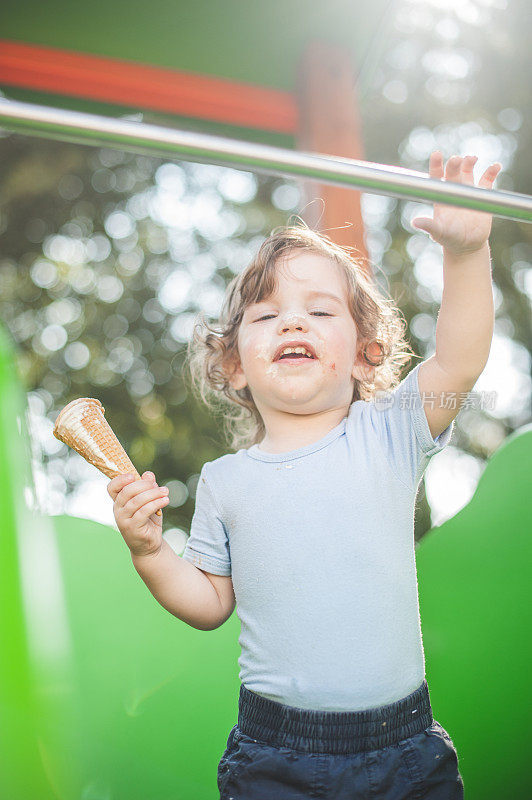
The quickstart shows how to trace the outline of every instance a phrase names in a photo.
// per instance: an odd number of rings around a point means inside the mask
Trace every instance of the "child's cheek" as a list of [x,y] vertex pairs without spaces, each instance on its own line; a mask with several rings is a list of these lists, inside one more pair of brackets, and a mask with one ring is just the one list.
[[268,365],[272,360],[271,347],[269,337],[264,335],[262,336],[258,336],[253,342],[252,346],[250,347],[250,351],[254,359],[258,359]]
[[262,357],[264,357],[265,349],[267,346],[267,342],[263,334],[257,332],[253,330],[241,334],[239,338],[239,350],[247,360]]

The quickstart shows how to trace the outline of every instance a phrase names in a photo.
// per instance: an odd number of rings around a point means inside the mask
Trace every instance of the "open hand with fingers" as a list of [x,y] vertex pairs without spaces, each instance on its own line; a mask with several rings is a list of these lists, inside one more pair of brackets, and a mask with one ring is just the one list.
[[[416,217],[411,223],[413,227],[427,232],[433,240],[455,255],[466,255],[481,249],[486,244],[491,231],[492,215],[486,212],[443,204],[434,203],[434,218]],[[444,160],[440,151],[435,151],[430,155],[429,172],[430,178],[443,180],[475,186],[473,171],[477,156],[453,156],[448,160],[444,170]],[[478,183],[478,188],[491,189],[502,165],[497,162],[486,169]]]
[[144,472],[140,480],[136,480],[132,475],[119,475],[111,480],[107,488],[109,494],[114,501],[113,510],[116,523],[132,554],[137,556],[157,554],[162,546],[162,517],[156,515],[156,511],[169,503],[168,488],[158,486],[152,472]]

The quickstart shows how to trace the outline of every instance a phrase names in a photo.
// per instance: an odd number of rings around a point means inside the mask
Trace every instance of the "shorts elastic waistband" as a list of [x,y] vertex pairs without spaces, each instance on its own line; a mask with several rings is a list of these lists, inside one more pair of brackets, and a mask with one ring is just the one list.
[[278,747],[286,747],[307,752],[317,752],[333,754],[347,754],[378,749],[395,744],[420,732],[432,724],[433,718],[428,686],[425,678],[419,688],[407,696],[393,703],[361,711],[351,711],[343,712],[310,710],[285,705],[256,694],[241,683],[239,701],[238,728],[245,735]]

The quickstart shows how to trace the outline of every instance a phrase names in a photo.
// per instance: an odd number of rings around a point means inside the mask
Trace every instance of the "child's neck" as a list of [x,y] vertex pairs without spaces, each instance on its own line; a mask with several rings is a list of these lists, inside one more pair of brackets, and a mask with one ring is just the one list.
[[348,413],[349,405],[339,408],[334,408],[313,414],[295,414],[271,409],[265,420],[266,433],[264,439],[258,444],[258,448],[262,451],[273,454],[287,452],[301,448],[318,441],[323,438],[341,422]]

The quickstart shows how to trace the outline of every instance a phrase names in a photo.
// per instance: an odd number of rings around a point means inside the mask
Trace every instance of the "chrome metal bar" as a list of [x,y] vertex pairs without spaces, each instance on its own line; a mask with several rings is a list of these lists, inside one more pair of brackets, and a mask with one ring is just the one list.
[[0,98],[0,126],[10,131],[87,145],[113,147],[122,150],[197,162],[214,164],[254,172],[310,179],[327,184],[358,188],[366,192],[393,196],[425,203],[440,203],[485,211],[495,216],[532,223],[532,197],[527,195],[486,189],[432,179],[423,173],[398,167],[291,150],[143,123],[121,118],[111,118],[19,102]]

